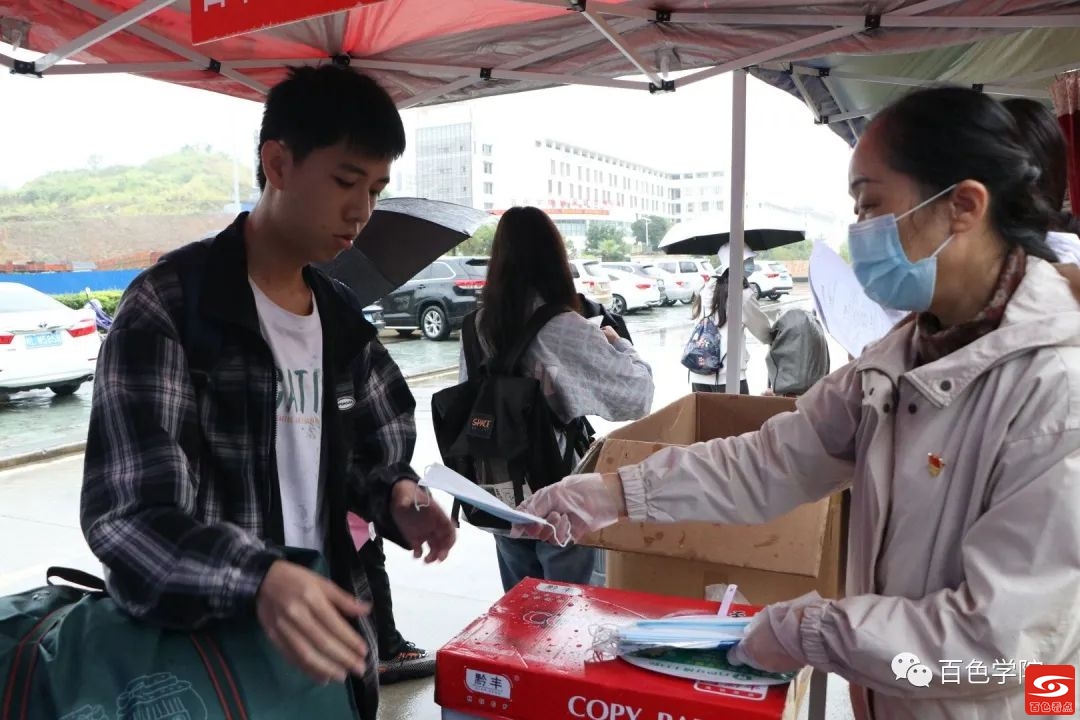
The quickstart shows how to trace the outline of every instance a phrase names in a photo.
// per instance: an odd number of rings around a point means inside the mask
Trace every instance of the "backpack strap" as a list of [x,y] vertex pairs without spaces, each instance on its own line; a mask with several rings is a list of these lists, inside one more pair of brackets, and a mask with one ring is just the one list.
[[482,352],[477,334],[476,321],[477,311],[473,311],[465,317],[461,331],[461,339],[466,365],[467,377],[471,379],[476,378],[483,363]]
[[497,362],[493,366],[505,374],[513,374],[517,372],[523,356],[541,329],[553,318],[565,312],[569,312],[568,308],[551,304],[545,304],[537,309],[526,324],[521,337],[516,345],[506,356],[498,358]]

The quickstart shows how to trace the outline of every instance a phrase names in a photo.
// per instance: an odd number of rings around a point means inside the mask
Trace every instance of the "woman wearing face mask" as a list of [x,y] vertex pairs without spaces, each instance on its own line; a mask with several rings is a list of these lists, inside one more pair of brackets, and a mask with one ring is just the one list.
[[[1080,305],[1051,262],[1056,259],[1044,241],[1049,214],[1036,185],[1039,172],[1015,137],[1014,120],[1000,104],[975,90],[940,88],[916,92],[881,112],[869,126],[851,161],[850,187],[859,217],[849,236],[855,273],[871,296],[889,307],[918,313],[855,360],[817,385],[798,401],[797,411],[772,418],[759,432],[661,452],[615,474],[574,476],[535,495],[524,507],[579,536],[627,516],[637,521],[765,522],[850,486],[852,493],[846,598],[828,601],[814,594],[769,607],[756,617],[730,659],[774,672],[811,665],[850,680],[856,718],[882,720],[980,720],[1025,717],[1024,687],[1015,676],[1003,684],[991,675],[997,662],[1080,663],[1080,376]],[[928,687],[917,686],[892,666],[899,653],[914,654],[933,674]],[[962,662],[959,682],[943,682],[943,658]],[[991,677],[986,684],[966,670],[977,661]]]
[[1067,188],[1067,143],[1057,119],[1050,109],[1037,101],[1024,98],[1012,98],[1003,103],[1017,123],[1020,140],[1028,150],[1041,172],[1038,186],[1052,211],[1050,230],[1047,235],[1047,242],[1063,263],[1080,264],[1080,220],[1063,209]]

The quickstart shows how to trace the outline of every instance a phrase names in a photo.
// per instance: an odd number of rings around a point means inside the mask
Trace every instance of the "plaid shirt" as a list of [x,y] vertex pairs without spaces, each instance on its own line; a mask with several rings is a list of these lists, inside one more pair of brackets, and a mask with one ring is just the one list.
[[[263,338],[248,278],[241,217],[218,237],[177,250],[138,277],[127,291],[98,360],[85,463],[80,521],[89,546],[106,567],[110,595],[132,615],[166,626],[189,630],[215,620],[253,614],[256,595],[269,566],[283,555],[283,531],[275,452],[276,371],[271,350]],[[321,471],[327,529],[326,553],[333,579],[365,600],[371,596],[348,532],[346,514],[350,509],[373,523],[383,537],[404,544],[389,511],[390,488],[399,478],[417,478],[408,463],[415,445],[414,400],[398,368],[364,319],[359,301],[343,286],[310,267],[304,272],[319,308],[324,338],[324,394]],[[374,720],[377,703],[377,673],[370,667],[360,700],[366,718]],[[377,643],[367,618],[360,627],[373,653]],[[197,367],[202,347],[211,346],[206,368]],[[197,290],[197,305],[186,301]]]

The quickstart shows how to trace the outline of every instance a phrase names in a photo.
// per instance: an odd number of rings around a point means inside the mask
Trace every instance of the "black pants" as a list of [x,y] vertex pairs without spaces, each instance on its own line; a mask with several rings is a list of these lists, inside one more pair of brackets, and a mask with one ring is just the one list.
[[397,630],[393,612],[390,584],[385,565],[386,559],[381,536],[371,539],[360,548],[358,554],[365,571],[372,595],[372,615],[377,636],[379,658],[383,661],[390,660],[402,650],[405,642],[403,637]]
[[[695,392],[722,393],[726,392],[726,384],[717,385],[696,383],[692,383],[692,391]],[[748,380],[742,380],[740,384],[740,392],[745,395],[749,395]]]

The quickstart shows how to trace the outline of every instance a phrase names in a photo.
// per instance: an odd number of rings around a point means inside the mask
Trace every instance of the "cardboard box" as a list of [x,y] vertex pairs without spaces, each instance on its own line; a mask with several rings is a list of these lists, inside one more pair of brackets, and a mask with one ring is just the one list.
[[[595,660],[590,631],[598,626],[622,624],[643,618],[658,618],[673,614],[717,613],[719,603],[531,580],[522,582],[437,654],[436,701],[443,709],[443,719],[480,718],[486,720],[710,720],[782,720],[788,701],[789,686],[731,686],[684,680],[639,669],[621,660]],[[736,606],[732,609],[754,614],[756,607]]]
[[[584,543],[608,549],[606,567],[608,587],[656,592],[702,599],[707,584],[736,583],[749,602],[763,604],[787,600],[815,589],[825,597],[840,597],[843,593],[846,565],[846,501],[842,493],[816,503],[802,506],[765,525],[718,525],[703,523],[662,524],[621,522],[594,535]],[[612,432],[592,455],[592,470],[607,473],[641,461],[668,445],[683,445],[755,431],[771,416],[794,409],[794,401],[787,399],[700,393],[686,397],[642,419]]]

